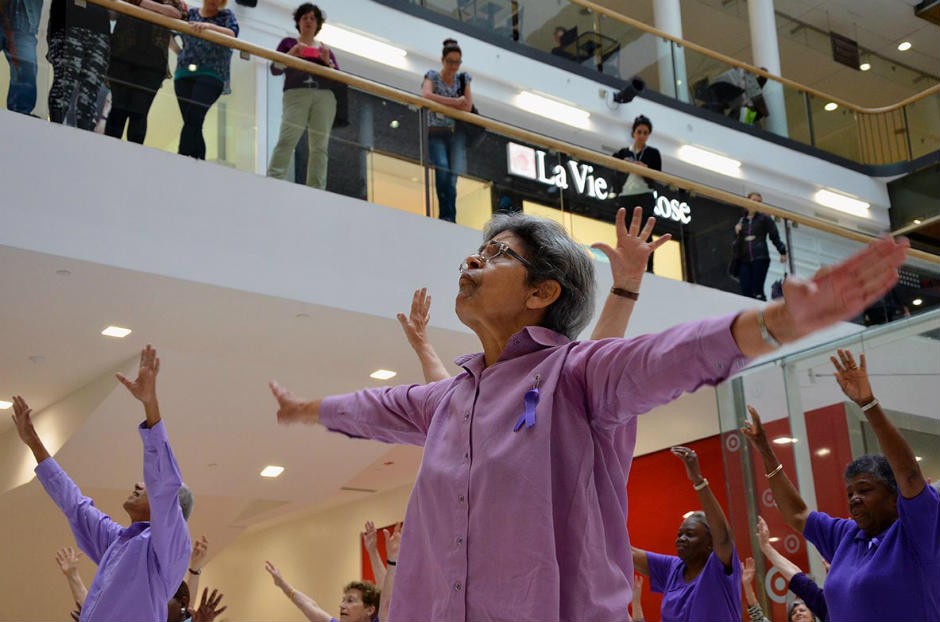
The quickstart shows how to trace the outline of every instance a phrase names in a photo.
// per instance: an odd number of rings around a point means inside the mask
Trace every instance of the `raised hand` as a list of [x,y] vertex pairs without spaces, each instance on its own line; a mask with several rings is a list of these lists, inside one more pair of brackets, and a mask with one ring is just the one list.
[[69,546],[61,549],[56,553],[55,558],[60,569],[63,574],[68,575],[76,571],[82,554]]
[[203,535],[193,543],[193,550],[191,554],[190,569],[198,571],[202,569],[207,560],[208,548],[208,541],[207,536]]
[[407,317],[402,313],[397,313],[397,318],[400,323],[410,345],[417,350],[427,344],[426,328],[430,318],[431,297],[427,292],[427,288],[421,288],[414,292],[410,313]]
[[682,446],[671,447],[670,451],[682,460],[685,467],[689,480],[696,484],[700,482],[703,478],[701,474],[698,458],[696,452],[689,448]]
[[643,576],[638,574],[634,574],[633,595],[634,602],[639,599],[642,592],[644,581]]
[[835,377],[844,394],[850,399],[860,405],[865,405],[873,400],[873,396],[868,375],[865,354],[861,354],[857,366],[853,355],[850,350],[837,349],[838,360],[835,356],[829,357],[836,370]]
[[279,588],[283,590],[288,589],[287,584],[285,580],[282,576],[278,568],[273,565],[270,561],[265,561],[265,570],[271,575],[275,585]]
[[809,282],[789,277],[784,281],[785,321],[777,328],[782,334],[773,333],[782,341],[794,340],[835,323],[858,315],[892,288],[898,279],[898,269],[905,260],[909,243],[905,238],[896,240],[886,237],[870,244],[867,248],[839,264],[821,269]]
[[14,412],[11,416],[20,439],[30,448],[38,464],[50,456],[34,427],[31,417],[32,411],[22,396],[16,395],[13,398],[13,404]]
[[752,583],[756,574],[755,562],[752,557],[747,557],[742,565],[742,584],[747,585],[752,585]]
[[223,594],[214,589],[211,594],[208,594],[208,588],[204,588],[198,609],[189,612],[193,622],[211,622],[226,610],[228,606],[219,607],[223,598]]
[[616,248],[603,243],[595,243],[591,247],[601,251],[606,255],[610,263],[614,286],[632,291],[637,292],[646,269],[649,256],[672,237],[668,233],[653,241],[649,241],[657,219],[650,216],[641,231],[642,207],[635,207],[633,212],[629,229],[626,225],[626,208],[620,208],[617,213],[615,226],[617,237]]
[[756,527],[756,536],[757,536],[760,548],[763,549],[770,545],[770,538],[769,529],[765,521],[762,517],[758,516]]
[[301,400],[275,381],[270,381],[269,387],[278,403],[277,422],[283,425],[297,423],[315,423],[318,417],[318,405],[308,401]]
[[748,405],[747,409],[751,417],[751,421],[744,424],[741,429],[742,434],[758,449],[768,446],[768,442],[761,421],[758,411],[752,406]]
[[374,523],[370,520],[365,523],[364,528],[365,530],[362,535],[363,544],[367,551],[377,551],[377,532]]
[[132,381],[120,373],[116,374],[117,379],[125,386],[134,397],[146,405],[156,403],[156,378],[159,373],[160,361],[154,348],[148,344],[141,352],[138,374],[136,379]]
[[392,561],[397,561],[400,547],[403,523],[398,522],[394,527],[391,533],[386,529],[383,529],[383,535],[386,547],[386,558]]

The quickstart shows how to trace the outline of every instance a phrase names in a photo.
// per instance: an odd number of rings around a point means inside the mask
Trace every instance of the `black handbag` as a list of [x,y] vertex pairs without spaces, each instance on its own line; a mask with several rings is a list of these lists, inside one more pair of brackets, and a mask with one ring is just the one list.
[[[463,131],[467,139],[467,147],[472,149],[478,147],[482,142],[486,135],[486,128],[470,123],[456,121],[456,131]],[[458,77],[460,84],[458,91],[458,96],[463,96],[466,85],[466,73],[460,73]],[[476,106],[474,104],[470,111],[473,114],[480,114]]]
[[740,274],[742,259],[744,248],[744,240],[742,235],[736,235],[731,248],[731,258],[728,267],[728,274],[733,278],[737,280],[739,278]]

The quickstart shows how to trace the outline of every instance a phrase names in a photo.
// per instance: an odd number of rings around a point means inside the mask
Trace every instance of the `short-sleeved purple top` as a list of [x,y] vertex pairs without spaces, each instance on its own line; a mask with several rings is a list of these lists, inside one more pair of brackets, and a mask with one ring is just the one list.
[[685,563],[678,557],[647,552],[651,591],[664,594],[661,609],[662,622],[738,622],[742,621],[741,598],[741,565],[735,549],[732,556],[730,573],[713,551],[710,555],[700,575],[688,583],[684,579]]

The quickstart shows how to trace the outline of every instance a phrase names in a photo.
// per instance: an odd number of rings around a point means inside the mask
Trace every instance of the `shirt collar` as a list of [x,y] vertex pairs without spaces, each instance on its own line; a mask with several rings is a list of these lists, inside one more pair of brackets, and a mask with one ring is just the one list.
[[[509,360],[543,349],[564,345],[571,342],[566,336],[544,327],[538,326],[527,326],[512,336],[507,343],[497,362]],[[476,353],[459,356],[455,360],[455,364],[465,369],[470,373],[476,375],[482,372],[484,368],[484,353]]]

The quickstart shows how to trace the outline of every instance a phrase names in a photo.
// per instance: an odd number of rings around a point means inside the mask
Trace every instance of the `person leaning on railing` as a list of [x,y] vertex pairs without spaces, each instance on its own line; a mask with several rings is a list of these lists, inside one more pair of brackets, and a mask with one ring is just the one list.
[[[206,156],[206,146],[202,131],[203,125],[209,109],[218,99],[229,84],[232,49],[183,32],[182,37],[182,46],[178,51],[177,66],[174,76],[174,87],[183,122],[178,149],[179,154],[204,160]],[[232,37],[238,37],[239,27],[233,12],[225,8],[227,0],[204,0],[201,8],[190,8],[186,16],[191,32],[196,33],[209,30]]]
[[[270,69],[273,75],[285,74],[283,94],[283,110],[279,138],[270,159],[267,176],[286,179],[289,164],[295,148],[302,135],[307,131],[308,149],[308,162],[306,174],[306,185],[322,189],[326,187],[328,163],[328,149],[330,134],[337,111],[337,98],[331,89],[336,83],[331,80],[296,69],[273,63]],[[299,33],[298,37],[285,37],[278,45],[277,51],[333,69],[339,68],[335,55],[324,43],[317,41],[316,37],[327,17],[318,6],[310,3],[303,3],[293,13],[294,23]]]
[[940,496],[927,484],[911,447],[883,411],[870,386],[864,353],[858,365],[850,351],[840,349],[831,359],[836,370],[835,377],[845,395],[859,406],[877,437],[884,455],[862,455],[847,466],[844,475],[851,519],[840,519],[810,510],[783,470],[764,431],[757,411],[749,406],[752,419],[742,430],[760,454],[776,504],[788,525],[804,535],[832,565],[825,583],[825,597],[830,621],[864,622],[940,620]]

